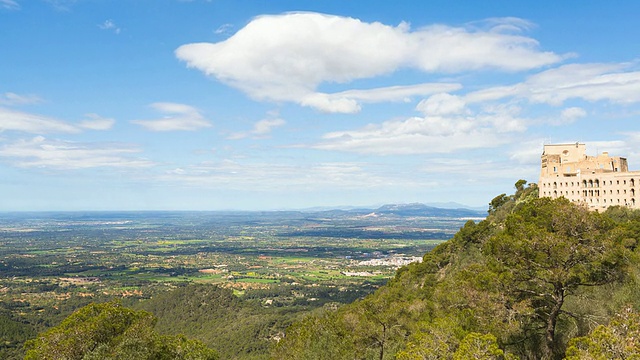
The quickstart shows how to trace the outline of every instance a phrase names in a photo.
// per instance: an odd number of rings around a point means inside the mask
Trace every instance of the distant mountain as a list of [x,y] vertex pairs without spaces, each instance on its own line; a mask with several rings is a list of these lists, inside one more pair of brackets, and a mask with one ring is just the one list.
[[[454,202],[435,202],[433,203],[421,203],[399,204],[386,204],[380,205],[358,206],[323,206],[306,208],[297,210],[305,213],[324,212],[340,211],[341,212],[365,212],[388,206],[411,206],[420,205],[433,208],[444,209],[453,209],[457,210],[464,209],[483,213],[484,217],[489,207],[473,207]],[[295,210],[288,210],[291,211],[297,211]]]
[[488,209],[488,206],[469,206],[455,202],[436,202],[432,203],[425,203],[425,205],[438,208],[447,209],[467,209],[484,212],[486,213]]
[[445,217],[480,217],[484,218],[486,215],[486,211],[482,211],[463,208],[443,208],[430,206],[419,203],[413,203],[409,204],[390,204],[384,205],[373,211],[376,213],[385,215],[408,216],[415,216],[436,217],[440,216]]

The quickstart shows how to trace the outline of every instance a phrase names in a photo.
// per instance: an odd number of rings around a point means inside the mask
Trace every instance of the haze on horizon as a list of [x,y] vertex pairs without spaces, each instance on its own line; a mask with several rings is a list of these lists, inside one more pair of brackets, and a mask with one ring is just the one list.
[[73,0],[0,0],[0,207],[0,211],[83,210],[260,210],[373,205],[391,203],[454,203],[483,207],[497,194],[510,192],[518,178],[536,182],[543,143],[585,142],[590,155],[603,151],[628,158],[631,170],[640,169],[640,78],[637,16],[640,3],[630,0],[614,2],[541,1],[529,4],[501,0],[475,4],[464,1],[347,2],[335,0],[301,4],[293,1],[170,0],[125,2]]

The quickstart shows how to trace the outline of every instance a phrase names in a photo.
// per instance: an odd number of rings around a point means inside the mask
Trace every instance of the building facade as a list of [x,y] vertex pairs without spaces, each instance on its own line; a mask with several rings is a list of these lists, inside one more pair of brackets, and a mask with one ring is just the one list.
[[640,195],[640,171],[629,171],[626,158],[616,156],[612,157],[607,152],[594,156],[586,155],[586,145],[579,143],[563,144],[545,145],[541,158],[541,169],[539,183],[539,197],[549,197],[553,198],[564,197],[573,202],[585,204],[592,210],[603,210],[610,206],[620,205],[636,209],[640,207],[640,202],[636,197]]

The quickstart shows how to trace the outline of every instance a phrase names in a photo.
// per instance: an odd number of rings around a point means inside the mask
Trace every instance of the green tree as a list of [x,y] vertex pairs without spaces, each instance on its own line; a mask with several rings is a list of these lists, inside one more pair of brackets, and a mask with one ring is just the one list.
[[491,334],[481,334],[473,332],[467,335],[461,342],[458,348],[451,359],[456,360],[500,360],[504,358],[504,353],[498,346],[496,337]]
[[504,193],[493,198],[489,204],[489,208],[488,213],[493,215],[496,211],[510,200],[513,198],[510,196],[508,196]]
[[640,359],[640,315],[631,308],[627,308],[606,326],[602,325],[598,326],[587,336],[571,339],[568,345],[566,360],[592,360],[625,359]]
[[425,322],[419,325],[420,330],[411,335],[405,349],[399,352],[396,357],[399,360],[436,360],[451,359],[454,352],[460,341],[456,334],[462,331],[456,323],[447,318],[441,318],[431,322]]
[[216,353],[197,341],[192,341],[180,336],[162,336],[156,333],[153,329],[156,320],[151,313],[143,311],[136,311],[123,307],[120,303],[112,302],[99,304],[90,304],[78,310],[67,318],[58,326],[51,329],[25,344],[26,352],[25,360],[41,360],[108,359],[152,359],[156,360],[173,359],[188,359],[192,360],[201,359],[213,360],[218,358]]
[[351,335],[344,327],[334,313],[319,315],[311,315],[294,324],[287,329],[286,336],[278,342],[272,354],[271,358],[275,360],[328,360],[353,359],[354,350]]
[[505,293],[509,295],[512,302],[528,302],[535,309],[533,321],[542,323],[544,334],[544,345],[541,351],[545,359],[557,359],[562,357],[564,351],[556,338],[556,326],[560,317],[564,315],[563,306],[567,297],[575,294],[581,287],[607,284],[619,279],[625,274],[626,266],[625,248],[615,241],[609,232],[613,226],[613,222],[604,216],[572,203],[563,198],[557,199],[541,198],[523,204],[507,217],[503,231],[488,240],[483,251],[489,256],[489,264],[492,270],[497,273]]

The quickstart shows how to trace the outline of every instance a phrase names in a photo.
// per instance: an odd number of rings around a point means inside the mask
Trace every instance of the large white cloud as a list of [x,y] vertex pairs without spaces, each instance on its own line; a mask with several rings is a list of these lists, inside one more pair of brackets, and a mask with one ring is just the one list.
[[[231,37],[218,43],[197,43],[183,45],[176,50],[176,55],[188,65],[243,91],[253,98],[261,100],[290,101],[313,107],[322,111],[351,113],[359,110],[359,97],[317,93],[317,88],[323,83],[347,83],[353,80],[371,78],[391,73],[404,67],[427,72],[455,72],[484,69],[495,69],[509,71],[527,70],[559,62],[563,58],[553,53],[539,51],[537,42],[529,37],[515,34],[514,29],[521,30],[523,21],[493,19],[493,27],[486,29],[454,27],[440,25],[411,30],[408,25],[390,26],[378,22],[368,23],[352,18],[311,13],[290,13],[257,17]],[[384,101],[389,99],[380,96],[369,101]],[[446,92],[452,89],[441,89],[434,92]],[[427,95],[432,92],[415,95]]]
[[131,122],[152,131],[192,131],[213,126],[210,122],[204,118],[200,111],[193,107],[185,104],[161,102],[149,105],[157,111],[164,114],[163,118],[148,120],[132,120]]

